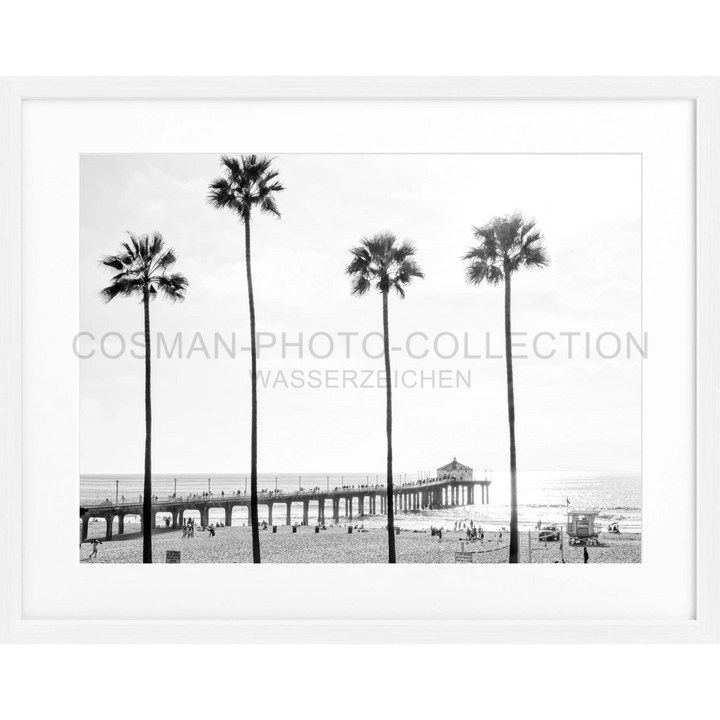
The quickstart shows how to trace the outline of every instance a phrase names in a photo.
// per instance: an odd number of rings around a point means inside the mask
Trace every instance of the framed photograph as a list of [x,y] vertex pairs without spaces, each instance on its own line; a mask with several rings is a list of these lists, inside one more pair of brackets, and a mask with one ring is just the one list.
[[720,247],[720,81],[714,78],[157,78],[10,78],[0,81],[3,391],[2,633],[7,642],[718,642],[720,623],[718,447],[720,392]]

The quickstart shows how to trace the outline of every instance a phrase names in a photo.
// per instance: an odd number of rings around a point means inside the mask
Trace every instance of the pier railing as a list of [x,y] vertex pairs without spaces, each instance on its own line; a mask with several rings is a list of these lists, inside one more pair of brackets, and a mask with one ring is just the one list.
[[[275,490],[263,489],[258,491],[258,496],[261,501],[281,500],[315,498],[319,495],[324,497],[366,494],[387,494],[387,484],[377,484],[373,485],[346,485],[330,488],[319,486],[310,489],[302,487],[296,490],[279,489]],[[250,499],[250,491],[232,493],[202,493],[178,494],[162,496],[153,496],[153,505],[174,504],[181,502],[233,501]],[[491,484],[489,480],[475,480],[447,478],[435,478],[427,480],[394,484],[394,494],[453,484]],[[136,506],[142,503],[142,496],[138,495],[128,498],[122,497],[115,501],[109,499],[94,503],[81,503],[83,507],[90,508]]]

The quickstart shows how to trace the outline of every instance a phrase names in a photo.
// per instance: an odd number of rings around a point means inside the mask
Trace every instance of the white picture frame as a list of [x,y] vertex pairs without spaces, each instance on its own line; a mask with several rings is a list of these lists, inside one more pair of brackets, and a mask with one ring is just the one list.
[[[4,442],[1,471],[4,522],[0,523],[0,558],[4,576],[0,588],[0,638],[7,642],[444,642],[464,643],[567,642],[718,642],[720,638],[720,530],[716,516],[720,508],[720,489],[717,481],[720,468],[720,381],[720,244],[720,80],[713,78],[335,78],[9,78],[0,81],[0,246],[0,329],[2,333],[2,435]],[[23,506],[22,285],[22,105],[31,100],[70,101],[83,99],[125,101],[142,99],[165,100],[336,100],[417,99],[449,102],[457,99],[498,100],[689,100],[695,104],[696,130],[696,546],[696,619],[674,621],[537,621],[525,620],[479,621],[460,617],[443,621],[396,620],[299,620],[287,615],[264,620],[218,621],[204,619],[155,621],[77,619],[52,621],[25,618],[23,610],[23,553],[21,532]]]

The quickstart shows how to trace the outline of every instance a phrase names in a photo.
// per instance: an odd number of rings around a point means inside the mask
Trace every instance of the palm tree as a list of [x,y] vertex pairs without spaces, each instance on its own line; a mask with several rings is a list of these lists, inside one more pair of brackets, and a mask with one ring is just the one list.
[[135,296],[142,298],[144,313],[145,355],[145,426],[146,430],[142,527],[143,535],[143,563],[152,563],[152,543],[151,539],[152,513],[151,441],[152,433],[151,376],[150,309],[150,301],[160,294],[173,303],[184,300],[189,281],[181,274],[168,272],[176,262],[175,250],[165,248],[162,236],[158,231],[150,235],[136,235],[129,233],[130,243],[122,243],[123,250],[119,254],[103,257],[100,263],[118,273],[111,278],[111,283],[101,291],[101,297],[106,303],[118,296],[128,297]]
[[345,272],[352,277],[351,294],[360,297],[366,294],[373,286],[382,293],[383,303],[383,327],[386,386],[387,479],[387,502],[389,549],[389,563],[396,563],[394,517],[393,474],[392,427],[392,390],[389,345],[388,299],[390,290],[394,289],[401,298],[405,297],[405,288],[415,277],[424,279],[424,275],[414,258],[416,250],[410,241],[398,242],[396,236],[390,233],[379,233],[370,238],[363,238],[357,246],[351,249],[352,259]]
[[544,243],[544,239],[533,220],[527,220],[517,211],[513,214],[494,218],[484,226],[472,228],[477,245],[469,250],[462,258],[467,262],[466,273],[468,282],[473,285],[487,284],[494,285],[504,282],[505,288],[505,345],[510,446],[511,496],[509,563],[517,563],[519,546],[517,507],[517,477],[515,431],[515,407],[511,345],[511,276],[521,268],[543,268],[549,264],[549,259]]
[[253,563],[261,563],[260,553],[257,484],[257,376],[255,310],[252,276],[250,227],[252,210],[256,208],[262,213],[280,217],[275,201],[275,194],[284,190],[283,186],[275,180],[279,173],[271,168],[272,159],[249,154],[238,159],[222,155],[221,164],[224,168],[224,175],[215,179],[209,186],[208,202],[215,208],[227,208],[236,213],[244,225],[245,253],[250,321],[251,349],[251,498],[250,521],[252,532]]

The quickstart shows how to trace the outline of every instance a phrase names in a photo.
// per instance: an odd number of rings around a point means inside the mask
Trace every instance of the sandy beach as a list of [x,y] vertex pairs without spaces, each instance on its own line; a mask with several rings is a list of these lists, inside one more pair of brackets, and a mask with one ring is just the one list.
[[[346,526],[333,526],[316,534],[313,526],[298,527],[295,534],[290,526],[282,525],[273,534],[270,528],[260,532],[262,561],[269,563],[305,564],[322,563],[387,563],[387,531],[379,529],[348,532]],[[216,536],[211,538],[208,532],[197,531],[193,539],[183,539],[181,530],[159,529],[153,532],[153,562],[164,563],[167,550],[181,550],[181,563],[243,563],[251,561],[251,534],[248,526],[215,528]],[[426,531],[404,530],[397,537],[397,563],[453,563],[465,537],[463,532],[443,532],[442,540]],[[637,563],[641,562],[641,537],[638,532],[618,535],[602,534],[599,547],[589,547],[590,563],[616,564]],[[142,540],[139,532],[129,532],[108,542],[103,540],[100,530],[104,530],[104,523],[98,523],[96,528],[91,527],[90,537],[98,536],[102,543],[98,549],[98,557],[91,563],[140,563],[142,556]],[[497,532],[486,532],[484,542],[465,543],[465,551],[473,553],[473,563],[506,563],[508,559],[508,532],[504,533],[501,543]],[[561,560],[559,542],[539,543],[533,532],[532,563],[554,563]],[[583,547],[568,546],[565,535],[564,554],[566,563],[583,563]],[[520,538],[521,562],[528,563],[528,539],[525,531]],[[92,546],[86,542],[79,549],[79,561],[87,565]]]

